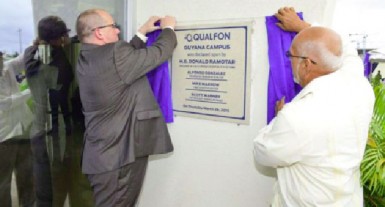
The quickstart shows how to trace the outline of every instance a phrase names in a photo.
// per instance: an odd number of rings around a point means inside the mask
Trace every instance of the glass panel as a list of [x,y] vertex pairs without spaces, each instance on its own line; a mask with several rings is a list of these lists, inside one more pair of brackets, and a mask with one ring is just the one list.
[[125,22],[126,1],[120,0],[111,0],[107,1],[103,0],[68,0],[64,1],[60,0],[32,0],[33,11],[34,15],[34,22],[36,26],[38,21],[42,18],[48,15],[56,15],[60,17],[65,21],[67,25],[71,30],[70,36],[74,36],[76,33],[75,26],[77,17],[79,13],[87,9],[96,8],[100,8],[104,9],[110,13],[118,24],[121,26],[121,38],[126,39],[126,32],[127,30]]
[[[59,46],[39,45],[34,54],[26,52],[33,48],[26,49],[24,54],[12,58],[7,56],[3,71],[0,77],[0,199],[1,206],[94,206],[91,188],[87,179],[81,172],[80,164],[83,141],[84,123],[80,98],[75,76],[75,68],[80,44],[73,43],[63,48]],[[102,8],[110,12],[121,28],[121,34],[125,40],[126,31],[125,12],[127,7],[126,1],[118,0],[111,1],[97,0],[32,0],[33,20],[33,27],[36,35],[37,24],[40,19],[49,15],[60,16],[71,30],[70,37],[75,35],[75,22],[79,13],[90,8]],[[20,50],[21,51],[30,46],[26,42]],[[24,59],[29,59],[28,63],[24,65]],[[17,34],[15,29],[12,34]],[[34,37],[38,36],[29,34]]]

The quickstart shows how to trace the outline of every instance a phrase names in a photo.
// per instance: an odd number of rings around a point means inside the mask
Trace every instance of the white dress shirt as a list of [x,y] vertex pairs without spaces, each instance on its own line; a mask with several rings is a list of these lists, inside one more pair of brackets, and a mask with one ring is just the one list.
[[374,93],[368,81],[363,75],[363,64],[354,49],[348,49],[344,56],[343,66],[335,72],[315,79],[308,84],[290,103],[286,104],[269,125],[260,130],[254,141],[254,152],[256,161],[263,165],[276,168],[278,178],[272,207],[287,206],[291,207],[320,206],[354,207],[363,206],[363,192],[360,183],[360,163],[363,157],[368,135],[369,124],[371,120],[374,102]]
[[19,85],[16,80],[16,76],[15,75],[24,69],[23,55],[19,55],[18,57],[9,61],[5,62],[3,74],[0,78],[0,143],[8,139],[18,136],[25,135],[25,136],[20,138],[28,138],[27,130],[31,123],[33,118],[33,114],[27,105],[26,102],[31,95],[29,89],[20,92]]

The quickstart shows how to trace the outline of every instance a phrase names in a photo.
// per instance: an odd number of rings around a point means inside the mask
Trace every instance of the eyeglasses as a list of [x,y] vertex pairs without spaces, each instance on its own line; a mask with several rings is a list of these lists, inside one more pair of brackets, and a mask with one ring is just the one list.
[[286,55],[288,58],[295,58],[306,59],[310,60],[311,63],[315,65],[318,63],[308,57],[300,56],[296,56],[291,54],[289,50],[288,52],[287,50]]
[[90,30],[93,31],[97,29],[102,29],[103,28],[110,27],[119,29],[119,25],[118,25],[116,23],[110,24],[102,26],[96,27]]

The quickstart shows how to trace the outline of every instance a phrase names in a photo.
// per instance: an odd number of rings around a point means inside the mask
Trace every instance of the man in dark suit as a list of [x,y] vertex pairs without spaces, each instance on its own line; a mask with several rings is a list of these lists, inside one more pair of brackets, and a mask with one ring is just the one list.
[[[140,192],[146,169],[149,155],[172,152],[173,148],[168,130],[158,106],[156,102],[145,74],[153,69],[158,65],[170,58],[177,43],[174,28],[176,23],[175,18],[168,16],[163,18],[157,17],[151,17],[139,30],[130,42],[120,41],[118,37],[119,30],[110,14],[103,10],[93,9],[85,11],[78,16],[76,27],[78,36],[82,44],[76,70],[85,120],[86,131],[84,137],[84,144],[82,164],[82,170],[87,176],[92,186],[96,206],[134,206]],[[156,42],[151,47],[145,48],[145,34],[160,28],[162,32]],[[160,27],[154,26],[156,21],[160,21]]]

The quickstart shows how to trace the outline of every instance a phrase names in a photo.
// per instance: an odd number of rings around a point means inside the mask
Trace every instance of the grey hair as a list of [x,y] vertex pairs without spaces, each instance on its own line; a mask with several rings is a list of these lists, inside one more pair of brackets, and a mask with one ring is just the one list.
[[105,21],[101,15],[100,14],[101,9],[90,9],[85,11],[80,14],[79,15],[76,22],[76,29],[79,40],[83,43],[84,39],[92,34],[92,29],[93,29],[105,23]]
[[[342,67],[342,55],[337,56],[330,51],[323,42],[317,41],[306,41],[304,42],[298,46],[298,51],[302,52],[301,56],[306,56],[306,58],[309,54],[313,54],[316,58],[317,56],[317,64],[319,64],[329,71],[335,71]],[[342,48],[342,45],[340,45],[340,48]]]

